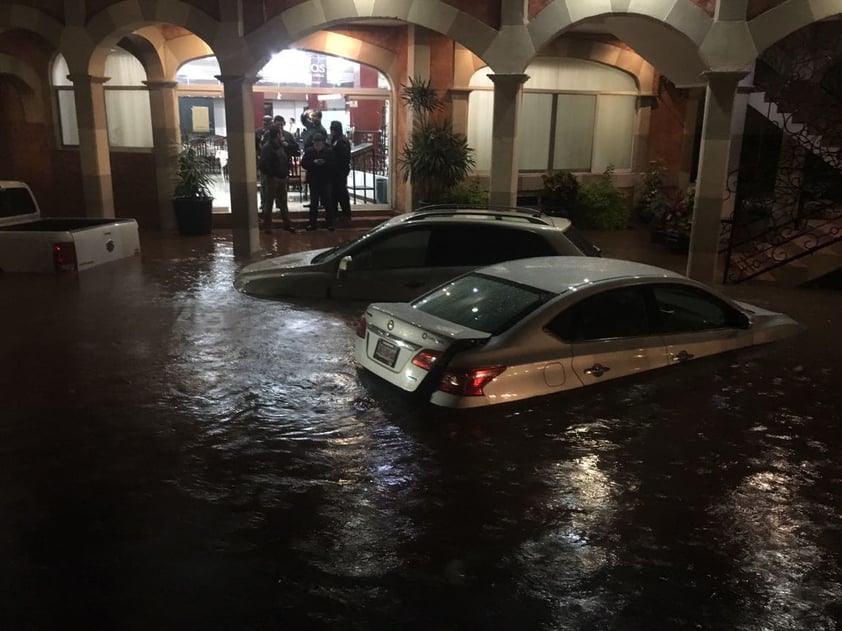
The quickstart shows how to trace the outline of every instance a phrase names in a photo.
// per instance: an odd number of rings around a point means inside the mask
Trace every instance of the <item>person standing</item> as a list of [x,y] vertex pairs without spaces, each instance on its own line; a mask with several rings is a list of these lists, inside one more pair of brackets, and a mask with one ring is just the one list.
[[326,143],[325,136],[319,133],[314,133],[312,146],[306,148],[301,161],[301,167],[306,170],[310,196],[309,221],[305,229],[311,231],[317,229],[319,203],[324,206],[326,227],[331,232],[334,228],[334,209],[331,203],[331,191],[335,169],[333,152]]
[[300,156],[301,151],[298,143],[293,135],[285,129],[286,121],[284,117],[280,115],[276,115],[273,122],[273,126],[280,130],[281,136],[281,143],[289,159]]
[[347,185],[347,179],[351,169],[351,145],[344,133],[342,123],[338,121],[332,121],[330,125],[330,144],[334,157],[335,165],[332,186],[332,209],[336,217],[349,222],[351,218],[350,200]]
[[323,138],[327,138],[328,134],[322,123],[322,112],[318,110],[307,110],[301,114],[301,121],[305,129],[302,135],[302,143],[304,151],[312,145],[315,134],[321,134]]
[[268,185],[260,168],[260,162],[261,150],[268,132],[272,127],[273,120],[271,115],[263,115],[262,126],[255,131],[255,154],[257,162],[257,174],[260,197],[260,208],[264,208],[265,197],[265,193]]
[[260,167],[267,180],[267,188],[262,207],[263,233],[272,233],[272,212],[273,206],[276,202],[281,212],[284,229],[294,233],[294,229],[291,222],[287,202],[287,180],[289,172],[289,160],[281,143],[281,132],[276,128],[272,128],[268,133],[260,153]]

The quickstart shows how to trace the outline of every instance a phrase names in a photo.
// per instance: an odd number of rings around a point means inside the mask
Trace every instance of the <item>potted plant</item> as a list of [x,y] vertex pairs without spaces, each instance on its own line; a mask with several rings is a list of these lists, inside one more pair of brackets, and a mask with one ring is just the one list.
[[436,118],[436,113],[443,109],[443,103],[429,81],[410,77],[408,85],[402,85],[401,99],[415,114],[413,126],[410,137],[404,146],[398,159],[403,180],[411,182],[415,189],[415,198],[426,203],[437,203],[445,200],[448,192],[465,179],[476,164],[465,136],[454,132],[450,120]]
[[177,180],[172,201],[179,233],[184,236],[209,235],[212,230],[213,197],[212,192],[212,174],[209,163],[193,144],[185,143],[179,155],[177,163]]

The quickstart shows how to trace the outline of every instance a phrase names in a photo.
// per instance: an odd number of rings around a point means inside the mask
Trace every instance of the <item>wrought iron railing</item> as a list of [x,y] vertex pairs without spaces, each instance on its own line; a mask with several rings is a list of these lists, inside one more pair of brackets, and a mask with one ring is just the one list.
[[842,27],[827,23],[813,29],[802,29],[766,51],[756,67],[755,83],[765,94],[768,105],[762,115],[755,114],[754,127],[763,130],[754,139],[746,137],[739,171],[731,174],[729,194],[735,196],[734,215],[723,222],[721,254],[725,256],[723,282],[738,282],[756,277],[808,256],[842,239],[842,70]]

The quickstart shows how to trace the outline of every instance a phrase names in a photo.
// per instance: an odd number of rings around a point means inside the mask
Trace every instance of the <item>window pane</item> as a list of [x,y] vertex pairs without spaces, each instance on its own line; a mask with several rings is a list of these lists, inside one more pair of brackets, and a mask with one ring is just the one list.
[[389,269],[410,268],[425,266],[430,231],[426,229],[407,230],[399,234],[382,239],[363,248],[353,254],[353,270]]
[[587,299],[571,308],[569,314],[565,313],[548,327],[563,338],[572,341],[584,341],[642,336],[650,334],[651,330],[644,293],[639,288],[623,288],[602,293]]
[[63,145],[79,145],[79,135],[75,104],[75,97],[73,89],[61,89],[57,91],[62,139]]
[[468,276],[461,277],[412,303],[415,308],[457,324],[495,334],[502,332],[546,301],[550,294],[530,287],[509,283],[496,279],[473,274]]
[[146,73],[141,63],[134,56],[127,52],[122,50],[116,50],[110,53],[106,59],[105,68],[105,76],[109,78],[108,87],[129,86],[136,86],[141,87],[146,79]]
[[549,123],[551,119],[552,103],[552,94],[534,94],[526,93],[523,97],[523,105],[521,110],[519,135],[520,141],[520,156],[519,161],[521,170],[547,170],[549,159]]
[[72,82],[67,77],[69,70],[65,59],[62,54],[58,54],[54,61],[52,69],[52,82],[53,86],[72,86]]
[[111,146],[128,147],[153,147],[149,94],[144,90],[105,90],[105,96],[109,141]]
[[729,307],[716,298],[692,287],[678,286],[662,286],[653,288],[653,293],[657,304],[663,333],[674,333],[698,331],[726,327],[733,318]]
[[469,96],[468,139],[469,146],[474,149],[474,158],[476,163],[475,170],[490,170],[491,146],[492,137],[491,128],[493,117],[493,93],[489,91],[473,91]]
[[428,265],[433,267],[448,266],[484,266],[508,260],[541,256],[551,256],[559,253],[542,237],[529,231],[498,226],[454,226],[435,227],[430,242]]
[[635,97],[629,96],[602,95],[598,96],[598,109],[593,162],[593,171],[602,173],[609,164],[619,169],[626,169],[631,168],[632,141],[634,133],[635,113]]
[[581,91],[624,91],[637,92],[637,85],[633,76],[615,67],[593,61],[571,58],[544,57],[535,59],[524,71],[530,78],[525,85],[525,89],[541,89]]
[[577,95],[559,94],[556,119],[555,148],[553,170],[567,170],[590,171],[593,136],[596,97],[592,95]]

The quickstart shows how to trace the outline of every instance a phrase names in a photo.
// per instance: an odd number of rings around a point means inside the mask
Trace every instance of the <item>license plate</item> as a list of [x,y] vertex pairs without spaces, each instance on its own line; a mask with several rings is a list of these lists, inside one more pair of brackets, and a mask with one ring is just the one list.
[[399,351],[399,347],[396,345],[384,339],[379,339],[375,347],[373,355],[374,359],[390,367],[394,367]]

